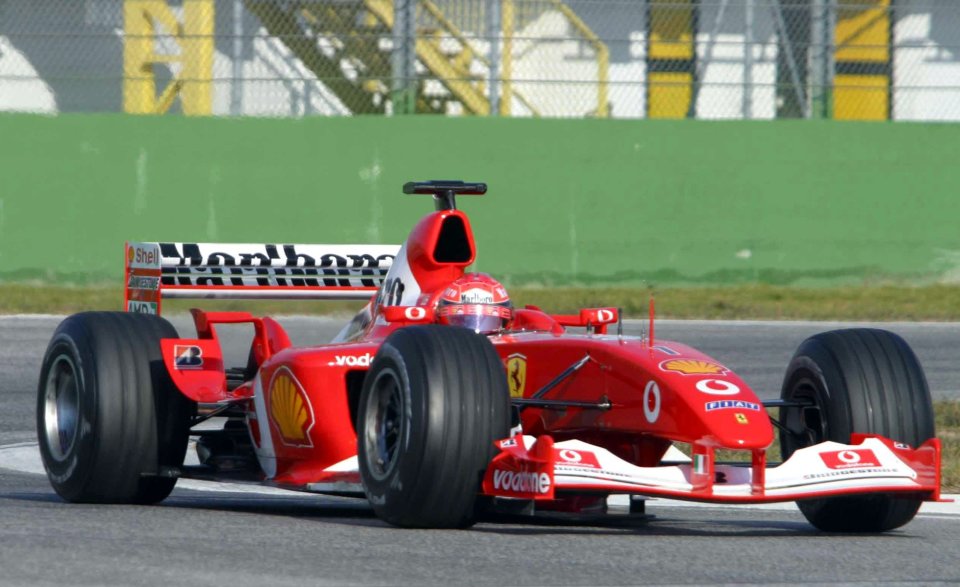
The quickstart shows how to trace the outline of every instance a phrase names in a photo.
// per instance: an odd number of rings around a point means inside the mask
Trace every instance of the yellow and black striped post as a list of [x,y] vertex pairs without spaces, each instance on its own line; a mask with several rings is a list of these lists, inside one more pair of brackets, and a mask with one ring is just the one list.
[[647,6],[647,94],[646,98],[647,116],[651,118],[683,118],[694,115],[693,101],[696,66],[695,34],[697,15],[696,0],[650,0]]
[[839,0],[835,32],[835,65],[833,99],[833,118],[845,120],[886,120],[891,118],[892,38],[892,0]]

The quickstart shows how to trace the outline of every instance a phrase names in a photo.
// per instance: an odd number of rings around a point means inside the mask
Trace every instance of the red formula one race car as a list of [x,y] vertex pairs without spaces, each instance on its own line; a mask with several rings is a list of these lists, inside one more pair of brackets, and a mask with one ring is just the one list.
[[[485,184],[441,181],[405,184],[404,193],[432,195],[437,209],[418,221],[403,246],[127,243],[125,312],[79,313],[62,321],[49,345],[40,374],[37,411],[39,444],[51,485],[66,501],[148,503],[164,500],[180,477],[245,482],[311,492],[366,497],[380,518],[403,527],[468,527],[487,509],[599,512],[609,495],[654,496],[713,503],[797,502],[812,525],[830,531],[885,531],[909,522],[924,500],[939,500],[940,451],[926,379],[913,352],[899,336],[882,330],[852,329],[822,333],[804,341],[788,366],[780,400],[763,401],[728,367],[684,344],[653,339],[653,322],[644,337],[624,336],[617,308],[589,308],[572,315],[553,315],[535,307],[513,308],[506,290],[488,275],[464,272],[476,256],[470,221],[454,204],[457,195],[486,193]],[[369,301],[330,343],[295,348],[278,321],[241,312],[193,312],[198,337],[183,338],[159,315],[164,298],[360,298]],[[248,364],[226,368],[216,326],[240,323],[253,325]],[[777,427],[784,462],[768,465],[765,455]],[[194,436],[199,465],[183,465],[190,437]],[[740,462],[718,462],[718,449],[743,453]],[[195,426],[215,416],[223,427]],[[779,409],[779,418],[768,418],[767,408]]]

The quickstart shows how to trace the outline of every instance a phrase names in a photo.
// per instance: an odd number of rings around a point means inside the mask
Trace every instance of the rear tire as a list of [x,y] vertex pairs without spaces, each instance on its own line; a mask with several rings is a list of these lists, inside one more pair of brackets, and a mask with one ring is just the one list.
[[[811,400],[814,406],[807,408],[783,408],[780,413],[782,453],[785,461],[797,449],[826,441],[849,443],[853,432],[878,434],[915,447],[935,436],[933,406],[924,372],[913,351],[901,337],[888,331],[873,329],[847,329],[821,333],[809,338],[800,345],[788,367],[781,391],[781,398],[787,400]],[[811,524],[824,531],[847,532],[880,532],[900,527],[914,518],[923,500],[915,496],[879,494],[805,500],[797,502],[801,511]]]
[[482,476],[495,453],[494,441],[509,435],[509,395],[504,366],[489,340],[468,330],[450,326],[429,325],[403,328],[390,335],[380,348],[365,378],[358,413],[358,456],[360,473],[368,499],[379,518],[397,526],[427,528],[465,528],[475,522]]
[[159,342],[161,338],[178,338],[177,332],[169,322],[159,316],[118,312],[87,312],[68,317],[58,326],[44,356],[38,385],[37,428],[41,456],[52,486],[61,497],[72,502],[121,503],[155,503],[167,497],[176,483],[171,470],[182,466],[187,444],[191,417],[195,412],[195,403],[183,396],[171,381],[162,360]]

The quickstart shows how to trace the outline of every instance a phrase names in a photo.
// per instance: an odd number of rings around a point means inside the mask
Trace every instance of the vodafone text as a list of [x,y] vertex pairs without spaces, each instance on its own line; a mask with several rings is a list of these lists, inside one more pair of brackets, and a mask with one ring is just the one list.
[[373,355],[369,353],[355,356],[351,355],[338,355],[334,357],[334,361],[327,363],[331,366],[361,366],[368,367],[373,359]]
[[493,474],[493,485],[496,490],[530,493],[546,494],[550,492],[551,482],[550,476],[546,473],[505,471],[496,469]]

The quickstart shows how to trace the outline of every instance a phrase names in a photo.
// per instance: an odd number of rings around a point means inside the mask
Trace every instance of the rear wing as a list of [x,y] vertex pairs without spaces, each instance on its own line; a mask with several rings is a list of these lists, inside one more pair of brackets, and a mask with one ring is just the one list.
[[127,311],[160,314],[162,298],[273,299],[319,299],[360,300],[370,298],[379,288],[400,249],[400,245],[367,245],[240,244],[129,242],[125,244],[124,306]]

